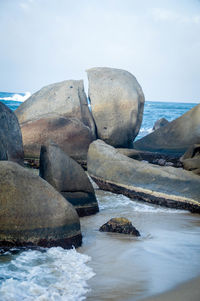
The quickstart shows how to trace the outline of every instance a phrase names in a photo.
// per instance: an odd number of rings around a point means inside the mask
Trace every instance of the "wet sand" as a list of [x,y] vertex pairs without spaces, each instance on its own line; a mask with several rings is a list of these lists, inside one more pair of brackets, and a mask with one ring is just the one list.
[[[163,208],[156,206],[149,206],[143,203],[134,202],[122,195],[116,195],[106,191],[96,190],[97,196],[100,202],[100,212],[95,215],[82,218],[81,222],[83,237],[83,246],[78,251],[91,257],[91,261],[88,264],[93,270],[96,275],[87,282],[91,290],[87,295],[87,300],[98,301],[130,301],[139,300],[169,291],[178,285],[200,275],[200,216],[184,211]],[[121,216],[129,218],[135,227],[139,230],[142,235],[138,238],[127,235],[112,233],[103,233],[98,231],[99,227],[113,217],[119,217]]]
[[[200,299],[200,277],[198,277],[188,282],[182,284],[178,286],[172,290],[168,292],[155,296],[148,298],[142,299],[142,301],[199,301]],[[131,298],[130,301],[132,300]]]

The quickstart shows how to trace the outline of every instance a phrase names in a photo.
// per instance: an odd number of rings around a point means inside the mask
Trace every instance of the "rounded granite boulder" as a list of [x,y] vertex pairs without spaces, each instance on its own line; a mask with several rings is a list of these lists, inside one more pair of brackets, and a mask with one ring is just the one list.
[[0,247],[4,248],[8,248],[16,246],[28,246],[26,247],[40,246],[45,247],[60,246],[64,248],[70,248],[74,245],[76,247],[80,246],[82,241],[79,218],[73,206],[68,202],[49,184],[37,175],[35,175],[30,171],[13,162],[5,161],[1,161],[0,166]]
[[67,199],[76,209],[79,216],[84,216],[93,214],[98,212],[99,208],[93,187],[87,175],[81,166],[60,149],[57,145],[53,144],[41,147],[40,160],[40,176],[44,179],[49,183]]
[[92,113],[97,127],[97,136],[98,138],[115,147],[132,147],[133,141],[139,131],[142,122],[144,102],[144,94],[139,84],[134,76],[130,73],[124,70],[109,68],[102,68],[94,68],[87,70],[89,83],[89,97],[91,104]]
[[14,113],[14,112],[10,110],[7,106],[0,102],[0,160],[7,160],[16,162],[22,165],[23,165],[24,154],[23,150],[22,137],[20,127],[17,118]]

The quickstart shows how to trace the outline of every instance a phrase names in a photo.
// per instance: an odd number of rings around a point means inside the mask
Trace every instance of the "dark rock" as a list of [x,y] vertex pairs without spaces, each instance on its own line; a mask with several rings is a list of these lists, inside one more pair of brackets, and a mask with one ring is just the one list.
[[48,114],[39,119],[21,124],[21,127],[23,138],[25,158],[31,160],[35,159],[39,159],[41,145],[47,145],[51,143],[57,144],[64,152],[70,156],[75,160],[81,163],[86,162],[89,145],[93,140],[93,137],[90,129],[80,121],[74,118],[68,118],[53,114]]
[[87,69],[89,84],[89,96],[91,103],[92,112],[97,128],[97,136],[107,143],[116,147],[131,147],[134,139],[138,133],[142,122],[144,102],[144,94],[139,84],[134,76],[130,73],[124,70],[109,68],[93,68],[88,70]]
[[0,161],[0,208],[0,247],[5,248],[28,246],[26,247],[40,246],[45,247],[60,246],[64,248],[71,248],[73,244],[76,247],[80,246],[82,241],[79,218],[73,206],[68,202],[49,184],[37,175],[35,175],[29,170],[13,162],[5,161]]
[[158,120],[157,120],[154,125],[153,128],[153,130],[156,130],[162,127],[167,125],[169,122],[167,119],[163,118],[162,118]]
[[189,170],[190,170],[196,174],[200,175],[200,144],[196,144],[192,146],[191,146],[181,158],[181,161],[183,164],[184,169]]
[[24,153],[23,151],[22,138],[20,127],[17,119],[15,115],[7,106],[0,102],[0,160],[6,160],[13,161],[22,165],[23,165]]
[[136,236],[140,236],[140,234],[139,232],[132,224],[128,219],[121,217],[119,218],[113,218],[111,219],[106,223],[100,227],[99,231],[106,232],[114,232],[126,234],[130,234]]
[[87,175],[79,164],[72,159],[65,153],[56,145],[51,144],[50,146],[41,146],[40,163],[40,176],[48,182],[67,199],[70,203],[74,205],[79,215],[79,216],[83,216],[93,214],[99,211],[98,204],[96,199],[94,190]]
[[200,144],[200,117],[199,119],[200,113],[200,104],[190,110],[180,117],[171,122],[165,126],[157,130],[150,134],[135,142],[133,147],[136,149],[155,152],[160,152],[168,154],[173,154],[177,156],[182,156],[189,147],[194,144]]
[[168,155],[163,153],[153,152],[146,151],[133,149],[121,148],[117,148],[117,149],[121,155],[122,154],[136,160],[142,161],[146,161],[150,163],[163,166],[166,165],[164,166],[182,167],[182,162],[181,164],[179,156],[176,156],[168,154]]
[[100,188],[102,189],[124,194],[132,198],[168,207],[175,208],[186,209],[191,211],[200,213],[200,178],[192,173],[182,169],[164,166],[159,166],[148,163],[135,160],[121,154],[114,148],[100,140],[96,140],[90,145],[88,153],[88,171],[90,175]]

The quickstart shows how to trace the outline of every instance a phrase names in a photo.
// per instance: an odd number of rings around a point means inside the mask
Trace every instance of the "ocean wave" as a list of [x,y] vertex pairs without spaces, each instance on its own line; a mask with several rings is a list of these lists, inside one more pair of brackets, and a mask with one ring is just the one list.
[[17,94],[13,94],[12,96],[6,97],[2,97],[1,100],[10,101],[23,102],[28,99],[31,95],[31,94],[30,92],[26,92],[25,95]]
[[54,247],[56,248],[51,248],[44,252],[32,250],[24,251],[13,260],[5,264],[6,263],[0,265],[1,272],[0,279],[0,291],[1,301],[67,301],[78,301],[85,300],[85,295],[89,290],[86,280],[87,281],[95,275],[90,267],[85,264],[90,260],[90,257],[86,255],[78,253],[75,249],[69,250],[65,250],[60,247]]
[[114,209],[119,208],[128,208],[133,211],[135,212],[152,213],[185,213],[188,211],[183,210],[173,209],[151,204],[146,204],[138,201],[132,200],[129,198],[121,194],[114,194],[110,192],[106,191],[97,190],[96,193],[97,198],[99,203],[99,206],[100,210]]

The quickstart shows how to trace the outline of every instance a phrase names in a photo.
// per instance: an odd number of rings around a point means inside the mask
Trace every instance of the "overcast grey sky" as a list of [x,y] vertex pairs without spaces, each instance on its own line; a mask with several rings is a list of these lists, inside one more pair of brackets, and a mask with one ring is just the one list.
[[67,79],[84,79],[87,88],[87,78],[85,70],[91,67],[104,66],[126,69],[136,76],[143,89],[147,100],[177,101],[200,102],[200,1],[194,0],[82,0],[0,0],[0,35],[1,39],[0,54],[0,91],[19,92],[29,91],[33,93],[45,85]]

